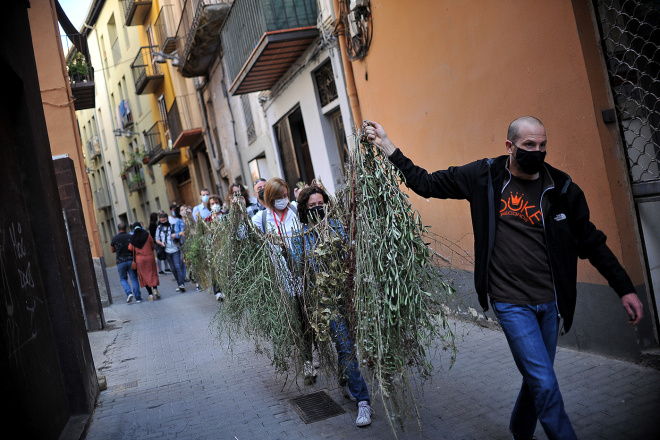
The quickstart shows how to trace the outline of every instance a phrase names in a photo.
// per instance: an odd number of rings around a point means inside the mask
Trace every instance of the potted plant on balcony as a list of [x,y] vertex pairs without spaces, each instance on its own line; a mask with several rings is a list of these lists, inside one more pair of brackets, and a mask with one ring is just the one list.
[[148,164],[149,160],[148,156],[145,150],[146,149],[140,149],[136,151],[136,154],[140,159],[143,165],[144,164]]
[[72,60],[67,66],[68,76],[69,74],[70,81],[74,83],[79,82],[86,82],[89,74],[89,67],[82,53],[77,53]]

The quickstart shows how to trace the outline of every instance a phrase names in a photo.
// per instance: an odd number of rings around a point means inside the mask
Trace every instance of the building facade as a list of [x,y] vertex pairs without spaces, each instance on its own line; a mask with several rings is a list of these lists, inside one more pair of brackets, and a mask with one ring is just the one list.
[[[631,276],[645,308],[645,320],[635,329],[630,328],[618,298],[595,268],[583,260],[579,264],[578,302],[573,330],[559,339],[561,344],[584,350],[636,360],[646,351],[658,347],[659,251],[657,220],[659,212],[658,100],[658,68],[649,61],[659,45],[657,38],[658,13],[652,2],[615,0],[536,2],[478,2],[479,4],[444,1],[396,2],[373,0],[369,2],[334,2],[348,43],[342,46],[345,56],[353,60],[350,67],[357,92],[357,113],[382,124],[395,144],[416,163],[432,171],[504,154],[508,123],[522,115],[534,115],[544,122],[548,135],[548,163],[567,172],[584,191],[591,210],[591,220],[608,236],[608,244]],[[473,241],[468,203],[460,201],[427,201],[412,193],[411,202],[419,209],[426,225],[472,254]],[[469,273],[473,270],[467,262],[457,259],[454,264]]]

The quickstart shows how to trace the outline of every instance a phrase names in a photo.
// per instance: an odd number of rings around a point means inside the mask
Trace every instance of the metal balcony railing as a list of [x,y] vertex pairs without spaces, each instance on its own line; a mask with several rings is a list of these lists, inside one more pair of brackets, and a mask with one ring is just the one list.
[[172,52],[176,49],[176,26],[173,15],[172,5],[163,5],[161,9],[154,25],[154,28],[159,49],[161,51],[168,54]]
[[152,2],[151,0],[120,0],[124,14],[125,22],[127,26],[139,25],[143,23],[145,17],[149,10],[151,6]]
[[94,108],[95,104],[95,95],[94,70],[87,58],[77,52],[73,55],[73,59],[68,62],[67,69],[72,92],[74,99],[74,106],[75,110],[80,110]]
[[[282,50],[274,54],[276,61],[284,61],[289,66],[284,66],[277,72],[287,69],[304,50],[307,46],[299,44],[301,39],[311,42],[318,33],[316,29],[318,12],[316,0],[236,0],[232,8],[221,32],[221,39],[228,68],[228,73],[232,83],[241,75],[246,75],[250,67],[250,60],[254,64],[265,47],[260,47],[269,35],[278,38],[281,44],[292,42],[296,46],[295,50]],[[291,60],[291,52],[296,52],[297,56]]]
[[163,121],[158,121],[145,133],[145,139],[146,143],[145,148],[147,156],[149,159],[150,163],[159,153],[163,151],[163,145],[165,145],[166,140],[162,129]]
[[234,0],[186,0],[183,7],[176,33],[177,49],[181,61],[180,70],[183,76],[190,77],[199,76],[205,74],[220,45],[220,29],[229,11]]
[[109,207],[111,203],[108,191],[104,186],[95,190],[93,194],[94,202],[97,210],[103,209]]
[[152,93],[162,81],[164,77],[159,64],[153,60],[152,52],[158,50],[158,46],[145,46],[140,48],[134,60],[131,65],[137,94]]
[[154,165],[164,160],[166,162],[180,155],[178,150],[173,150],[168,137],[164,131],[163,122],[158,120],[145,134],[146,143],[145,148],[149,165]]
[[173,144],[173,148],[179,148],[183,146],[188,146],[192,139],[186,139],[181,135],[192,136],[201,136],[201,123],[194,118],[191,110],[196,109],[196,98],[194,94],[176,96],[174,102],[167,113],[167,120]]

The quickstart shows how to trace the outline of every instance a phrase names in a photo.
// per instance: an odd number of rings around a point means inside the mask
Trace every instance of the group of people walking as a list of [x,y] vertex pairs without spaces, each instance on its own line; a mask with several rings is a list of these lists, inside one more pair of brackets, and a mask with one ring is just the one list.
[[151,214],[148,230],[144,228],[141,222],[134,222],[127,231],[127,224],[122,223],[118,225],[118,233],[111,239],[111,251],[116,253],[116,262],[121,284],[126,295],[126,302],[130,303],[134,300],[138,303],[142,302],[141,288],[145,288],[148,294],[148,301],[161,299],[161,295],[157,288],[160,284],[159,275],[164,275],[167,271],[173,274],[178,286],[176,292],[185,292],[186,269],[181,247],[185,239],[185,224],[181,215],[181,210],[186,208],[173,204],[169,215],[163,211]]

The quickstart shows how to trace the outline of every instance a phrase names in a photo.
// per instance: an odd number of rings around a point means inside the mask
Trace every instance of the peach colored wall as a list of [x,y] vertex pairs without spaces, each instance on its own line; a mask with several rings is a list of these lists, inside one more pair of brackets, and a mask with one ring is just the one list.
[[89,181],[85,169],[82,149],[71,92],[66,71],[66,65],[60,41],[56,12],[53,0],[41,0],[32,2],[28,10],[39,81],[51,150],[52,155],[68,154],[74,163],[85,219],[92,257],[99,258],[103,256]]
[[[610,247],[620,257],[622,253],[620,237],[617,227],[613,197],[608,179],[625,180],[625,176],[608,174],[606,151],[611,151],[615,146],[603,147],[599,131],[600,111],[596,112],[571,0],[559,0],[548,2],[431,0],[411,2],[372,0],[373,40],[367,58],[353,63],[362,117],[380,122],[394,143],[416,163],[430,171],[467,163],[482,158],[506,154],[505,143],[508,124],[519,116],[529,114],[540,118],[545,124],[548,136],[548,162],[569,173],[585,193],[590,206],[594,223],[607,234]],[[463,248],[472,252],[473,242],[467,201],[426,201],[413,193],[411,199],[433,231],[460,243]],[[605,280],[587,263],[580,263],[580,281],[603,284]],[[632,267],[634,274],[641,274],[639,267]]]

